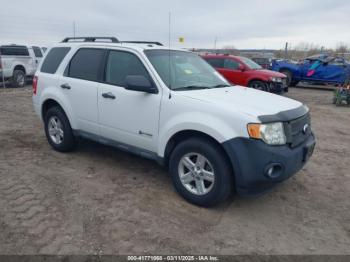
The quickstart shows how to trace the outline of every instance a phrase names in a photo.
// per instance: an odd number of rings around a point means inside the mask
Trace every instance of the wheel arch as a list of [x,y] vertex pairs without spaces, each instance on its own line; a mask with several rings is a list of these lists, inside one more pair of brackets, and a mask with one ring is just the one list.
[[281,73],[284,71],[291,72],[289,73],[293,74],[293,71],[289,68],[285,67],[281,67],[279,70],[280,74]]
[[26,67],[25,69],[24,65],[18,64],[13,68],[13,72],[16,70],[20,70],[24,72],[25,76],[26,74]]
[[266,83],[269,82],[267,80],[262,78],[255,77],[253,78],[248,80],[248,86],[254,81],[258,81]]
[[40,113],[40,115],[43,121],[44,121],[45,117],[45,113],[51,108],[56,106],[60,108],[67,117],[73,129],[74,129],[74,125],[73,127],[74,122],[72,122],[72,120],[68,112],[62,104],[61,102],[54,98],[48,98],[44,100],[41,106]]
[[171,136],[166,145],[164,153],[164,157],[163,162],[166,168],[168,169],[170,156],[173,151],[178,144],[183,141],[192,138],[201,138],[206,139],[219,147],[223,154],[223,155],[228,162],[231,168],[231,169],[234,181],[235,179],[235,175],[234,168],[229,156],[228,157],[228,153],[223,146],[217,139],[210,135],[200,131],[196,130],[189,129],[187,130],[183,130],[179,131]]

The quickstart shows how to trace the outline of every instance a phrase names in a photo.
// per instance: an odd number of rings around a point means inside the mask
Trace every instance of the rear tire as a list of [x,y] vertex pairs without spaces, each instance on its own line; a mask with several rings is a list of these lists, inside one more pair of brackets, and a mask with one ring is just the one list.
[[169,165],[170,174],[175,188],[180,195],[189,202],[196,205],[206,207],[213,206],[227,199],[233,190],[233,178],[232,169],[230,164],[222,149],[217,144],[202,138],[191,138],[178,144],[170,156]]
[[271,90],[268,87],[267,83],[263,82],[264,81],[255,80],[253,81],[251,81],[248,86],[255,89],[268,92]]
[[51,107],[45,114],[44,120],[45,128],[45,133],[48,141],[52,148],[57,151],[62,152],[68,152],[73,150],[76,146],[76,142],[71,126],[67,117],[63,110],[59,107]]
[[14,70],[13,75],[11,79],[11,86],[16,88],[20,87],[24,87],[26,83],[26,79],[25,72],[21,70]]

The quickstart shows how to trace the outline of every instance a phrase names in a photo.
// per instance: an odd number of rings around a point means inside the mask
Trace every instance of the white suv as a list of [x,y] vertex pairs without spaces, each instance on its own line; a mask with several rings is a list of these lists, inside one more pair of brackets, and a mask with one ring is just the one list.
[[55,150],[65,152],[74,149],[78,137],[90,139],[155,160],[167,167],[176,189],[186,200],[197,205],[210,206],[226,199],[235,188],[240,195],[257,195],[270,189],[276,184],[295,174],[308,160],[314,149],[315,139],[310,127],[309,109],[299,102],[280,96],[240,86],[232,86],[215,71],[210,65],[197,55],[188,51],[165,48],[158,43],[140,42],[119,42],[116,38],[104,39],[90,37],[79,39],[67,39],[51,48],[36,73],[33,83],[33,100],[35,111],[43,120],[48,141]]

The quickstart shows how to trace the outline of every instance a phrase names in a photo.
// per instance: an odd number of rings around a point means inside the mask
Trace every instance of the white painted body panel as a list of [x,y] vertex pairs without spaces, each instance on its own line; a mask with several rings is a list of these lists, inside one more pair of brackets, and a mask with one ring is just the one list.
[[[220,143],[236,137],[248,137],[247,124],[260,122],[258,116],[275,114],[279,112],[300,107],[301,103],[291,99],[269,93],[238,86],[223,88],[186,91],[172,91],[164,84],[143,52],[143,50],[151,47],[137,45],[105,44],[64,43],[57,46],[70,46],[71,50],[62,62],[56,74],[52,75],[36,72],[39,79],[37,96],[33,96],[35,110],[40,114],[42,106],[46,99],[54,99],[60,104],[67,114],[73,129],[84,131],[97,135],[104,139],[109,139],[156,153],[159,157],[163,157],[166,146],[170,138],[178,132],[186,130],[196,130],[211,136]],[[132,51],[141,59],[159,89],[159,94],[147,94],[140,92],[131,91],[116,86],[63,77],[64,70],[73,55],[81,47],[94,47]],[[115,100],[106,99],[101,97],[104,92],[111,92],[116,96]],[[67,90],[59,88],[62,83],[69,83],[73,89]],[[158,45],[155,49],[162,49]]]

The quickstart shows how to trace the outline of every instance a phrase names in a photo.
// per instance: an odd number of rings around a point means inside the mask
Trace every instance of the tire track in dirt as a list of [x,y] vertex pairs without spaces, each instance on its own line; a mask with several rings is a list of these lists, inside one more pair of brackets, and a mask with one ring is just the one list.
[[50,204],[53,200],[42,192],[39,192],[31,187],[31,185],[24,179],[16,177],[10,177],[10,178],[2,176],[0,180],[0,195],[3,201],[7,201],[4,212],[2,219],[5,226],[10,227],[9,233],[18,233],[23,234],[29,239],[33,240],[32,244],[36,248],[38,253],[47,254],[57,254],[61,253],[61,250],[68,245],[73,246],[72,244],[63,233],[64,229],[61,225],[64,225],[63,216],[55,207],[51,207]]

